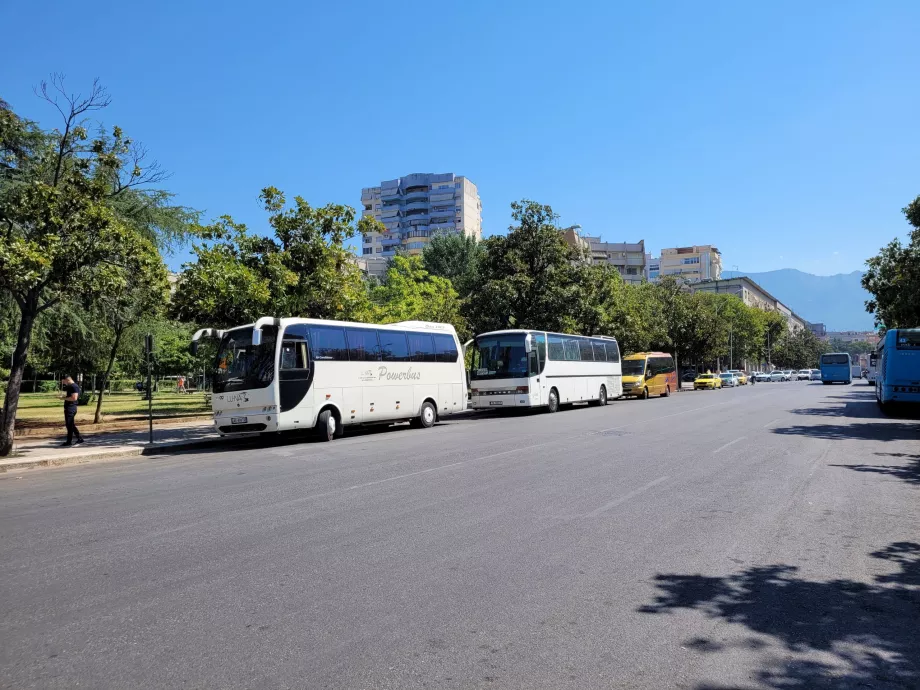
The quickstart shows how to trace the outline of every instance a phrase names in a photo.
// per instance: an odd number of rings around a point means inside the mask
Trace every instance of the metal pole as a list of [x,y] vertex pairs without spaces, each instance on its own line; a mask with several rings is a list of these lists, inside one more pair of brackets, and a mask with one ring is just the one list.
[[147,353],[147,387],[148,409],[149,435],[149,443],[153,444],[154,440],[153,431],[152,396],[152,334],[146,334],[145,342]]
[[734,370],[733,363],[733,327],[730,327],[730,370]]

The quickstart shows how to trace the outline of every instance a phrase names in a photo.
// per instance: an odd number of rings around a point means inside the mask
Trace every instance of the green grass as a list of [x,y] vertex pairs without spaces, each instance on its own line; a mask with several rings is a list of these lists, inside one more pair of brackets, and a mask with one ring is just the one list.
[[[17,418],[17,425],[26,426],[41,426],[47,424],[63,424],[63,402],[58,398],[56,393],[28,393],[20,396]],[[154,393],[153,412],[155,416],[172,415],[193,415],[211,412],[211,408],[203,393],[181,394],[161,392]],[[102,410],[103,420],[108,422],[146,416],[148,408],[148,401],[143,399],[139,392],[115,392],[104,395]],[[78,407],[77,423],[90,424],[94,418],[96,403],[95,401]]]

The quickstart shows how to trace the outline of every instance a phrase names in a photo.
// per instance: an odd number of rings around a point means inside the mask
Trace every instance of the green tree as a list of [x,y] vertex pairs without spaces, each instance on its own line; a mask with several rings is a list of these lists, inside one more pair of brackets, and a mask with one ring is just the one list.
[[477,283],[481,263],[485,250],[483,244],[474,237],[457,233],[435,235],[426,246],[423,255],[424,267],[432,275],[449,279],[461,298],[465,299],[469,297]]
[[126,331],[143,319],[163,310],[168,301],[169,293],[166,269],[158,253],[152,250],[144,257],[137,257],[137,270],[128,275],[122,289],[102,296],[96,300],[93,307],[99,315],[99,320],[105,323],[111,336],[109,349],[96,403],[94,423],[99,424],[102,420],[102,406],[106,388],[109,380]]
[[0,429],[0,455],[8,455],[13,446],[13,434],[23,376],[36,322],[43,313],[76,293],[88,300],[123,289],[129,275],[138,270],[138,259],[156,250],[150,238],[145,236],[115,208],[116,197],[164,179],[155,165],[143,167],[144,153],[116,127],[108,135],[89,140],[83,116],[108,106],[109,100],[104,90],[96,83],[87,98],[66,93],[59,77],[42,84],[41,93],[63,115],[63,128],[45,132],[37,124],[20,118],[8,108],[0,109],[0,158],[4,165],[0,191],[0,288],[12,295],[19,312],[15,347]]
[[379,323],[390,323],[399,321],[416,320],[450,323],[454,326],[462,340],[469,336],[469,330],[460,310],[461,304],[457,293],[448,279],[433,275],[424,269],[422,257],[417,256],[394,256],[384,282],[372,288],[370,320]]
[[512,219],[518,223],[510,227],[508,235],[491,237],[483,242],[485,253],[480,264],[480,274],[474,289],[475,297],[469,304],[468,317],[475,333],[504,328],[535,328],[558,331],[575,330],[575,319],[571,316],[577,254],[565,242],[555,223],[555,217],[551,207],[527,200],[512,203]]
[[875,315],[876,326],[887,328],[904,328],[920,326],[920,195],[902,210],[911,228],[908,244],[904,245],[896,238],[883,248],[877,256],[870,258],[867,262],[868,269],[862,278],[862,286],[873,295],[866,303],[866,310]]
[[774,353],[774,361],[782,368],[799,369],[817,367],[820,354],[825,350],[825,345],[808,328],[797,328],[782,337]]
[[361,320],[368,310],[367,291],[360,272],[345,242],[358,234],[374,230],[378,224],[371,218],[362,218],[355,224],[355,210],[347,206],[332,204],[314,209],[299,195],[289,208],[284,195],[273,186],[262,190],[261,198],[268,214],[272,237],[250,235],[246,227],[225,216],[209,226],[199,228],[197,233],[204,241],[192,245],[197,260],[184,266],[172,302],[172,315],[179,320],[219,327],[235,326],[268,315]]

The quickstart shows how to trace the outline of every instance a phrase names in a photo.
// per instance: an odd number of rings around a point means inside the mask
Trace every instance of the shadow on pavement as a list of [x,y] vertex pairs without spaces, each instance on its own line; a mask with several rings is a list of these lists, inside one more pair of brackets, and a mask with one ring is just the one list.
[[[654,579],[659,592],[652,603],[639,607],[638,612],[662,616],[680,609],[696,610],[708,618],[744,626],[753,636],[727,644],[716,639],[696,637],[682,643],[693,652],[704,655],[740,649],[763,652],[753,678],[771,688],[920,688],[920,636],[915,628],[920,612],[920,543],[897,542],[869,555],[897,566],[900,572],[877,576],[871,584],[847,579],[816,581],[800,578],[794,565],[753,566],[733,575],[714,577],[700,575],[660,574]],[[724,687],[714,684],[696,685],[697,690],[713,690]]]
[[775,428],[771,431],[775,434],[801,436],[833,440],[855,440],[892,441],[911,440],[920,441],[920,426],[914,423],[895,422],[881,423],[863,423],[854,423],[799,425]]
[[912,455],[905,453],[875,453],[875,455],[902,458],[906,458],[906,464],[894,465],[843,464],[829,465],[833,467],[844,467],[858,472],[873,473],[891,476],[911,484],[920,485],[920,455]]

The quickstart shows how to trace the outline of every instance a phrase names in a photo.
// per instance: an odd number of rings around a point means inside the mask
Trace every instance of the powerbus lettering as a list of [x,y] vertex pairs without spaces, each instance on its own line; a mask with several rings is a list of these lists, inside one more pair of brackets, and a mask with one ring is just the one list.
[[386,366],[380,366],[378,370],[378,380],[396,381],[407,380],[420,380],[421,376],[420,373],[413,371],[411,367],[406,371],[402,372],[389,372]]

